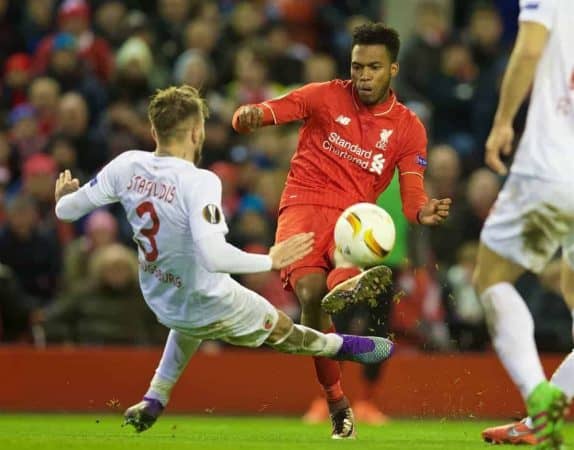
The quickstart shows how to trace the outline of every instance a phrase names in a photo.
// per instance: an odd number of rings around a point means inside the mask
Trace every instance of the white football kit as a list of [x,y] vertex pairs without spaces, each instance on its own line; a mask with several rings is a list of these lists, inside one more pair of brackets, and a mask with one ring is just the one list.
[[495,252],[535,272],[540,272],[561,246],[569,265],[574,269],[574,195],[572,195],[574,175],[574,51],[574,0],[520,0],[520,21],[540,23],[549,30],[549,38],[536,71],[525,130],[518,147],[508,180],[505,184],[481,233],[481,241]]
[[82,214],[94,208],[119,201],[124,208],[134,233],[134,240],[138,243],[139,279],[144,298],[161,323],[168,327],[199,339],[221,339],[237,345],[259,346],[267,339],[278,318],[278,312],[266,299],[242,286],[225,273],[210,271],[209,263],[223,243],[228,254],[218,256],[228,261],[220,264],[227,272],[236,273],[271,270],[270,256],[247,254],[224,242],[223,236],[228,230],[221,206],[221,182],[215,174],[180,158],[165,156],[157,156],[152,153],[134,150],[123,153],[110,162],[96,177],[73,194],[63,197],[57,205],[57,216],[70,220],[71,202],[83,198],[89,200],[89,205],[74,205],[74,209]]

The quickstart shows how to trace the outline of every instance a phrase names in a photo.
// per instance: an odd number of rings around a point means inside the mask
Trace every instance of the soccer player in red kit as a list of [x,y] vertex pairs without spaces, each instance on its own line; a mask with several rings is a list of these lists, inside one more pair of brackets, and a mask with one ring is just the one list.
[[[234,114],[233,127],[238,133],[246,133],[267,125],[277,125],[303,119],[297,149],[292,161],[280,205],[276,241],[280,242],[301,231],[315,232],[315,246],[313,252],[281,272],[285,286],[294,290],[302,306],[301,323],[319,330],[331,330],[333,326],[329,315],[320,308],[323,297],[343,292],[351,296],[373,297],[381,287],[380,276],[367,276],[373,269],[364,272],[345,263],[335,250],[333,238],[334,225],[342,210],[357,202],[373,202],[391,181],[395,170],[399,171],[403,211],[409,221],[426,225],[440,224],[449,214],[450,199],[428,199],[424,191],[423,176],[426,165],[426,131],[415,114],[399,102],[390,87],[391,79],[397,75],[399,68],[397,58],[400,44],[398,32],[380,23],[368,23],[354,29],[351,59],[351,79],[308,84],[281,97],[258,104],[241,106]],[[314,358],[317,377],[325,392],[333,425],[332,438],[352,438],[355,434],[354,418],[349,403],[342,390],[339,364],[323,358]]]

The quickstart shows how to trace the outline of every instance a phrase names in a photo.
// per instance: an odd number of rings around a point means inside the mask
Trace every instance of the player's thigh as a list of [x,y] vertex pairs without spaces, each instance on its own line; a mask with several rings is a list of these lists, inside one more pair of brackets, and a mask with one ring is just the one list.
[[565,301],[570,309],[574,309],[574,247],[570,249],[564,248],[561,266],[561,290]]
[[234,304],[232,315],[226,320],[227,324],[225,332],[221,339],[234,345],[250,347],[259,347],[267,340],[276,326],[279,319],[279,314],[277,309],[268,301],[263,297],[256,293],[238,284],[234,292]]
[[512,282],[521,271],[517,266],[539,273],[545,267],[557,250],[567,229],[558,222],[557,208],[550,204],[553,200],[548,193],[551,187],[549,183],[527,177],[511,174],[500,194],[484,226],[480,237],[481,245],[475,279],[480,290],[496,282],[505,281]]
[[475,270],[473,278],[473,283],[479,295],[491,286],[503,282],[514,283],[525,270],[522,266],[488,248],[484,243],[480,243]]
[[304,232],[314,232],[315,238],[313,250],[307,255],[281,271],[281,277],[285,287],[295,290],[296,282],[303,277],[312,274],[326,274],[331,268],[330,252],[333,247],[333,228],[340,211],[336,209],[312,205],[292,205],[280,211],[276,235],[276,242],[280,242],[296,234]]

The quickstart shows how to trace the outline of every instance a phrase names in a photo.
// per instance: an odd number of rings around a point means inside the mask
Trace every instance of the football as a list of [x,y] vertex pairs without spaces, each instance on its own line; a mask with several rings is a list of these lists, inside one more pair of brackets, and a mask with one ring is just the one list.
[[334,231],[334,238],[337,249],[342,253],[343,257],[353,264],[362,268],[367,268],[381,264],[393,248],[395,241],[395,226],[392,218],[383,208],[371,203],[357,203],[346,209],[337,220]]

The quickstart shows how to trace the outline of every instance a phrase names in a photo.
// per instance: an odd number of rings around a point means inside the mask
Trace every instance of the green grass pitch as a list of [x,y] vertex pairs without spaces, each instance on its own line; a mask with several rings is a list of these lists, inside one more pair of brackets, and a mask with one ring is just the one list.
[[[494,448],[480,441],[480,432],[484,426],[493,424],[479,421],[407,421],[397,420],[383,427],[359,425],[357,441],[331,441],[328,424],[306,425],[293,418],[193,416],[166,415],[159,420],[153,428],[141,434],[137,434],[130,428],[121,428],[121,415],[56,415],[0,414],[0,450],[24,450],[29,449],[58,450],[62,449],[99,450],[133,449],[140,450],[233,450],[237,449],[294,450],[344,449],[371,450],[479,449]],[[574,428],[570,423],[566,428],[566,442],[574,442]]]

